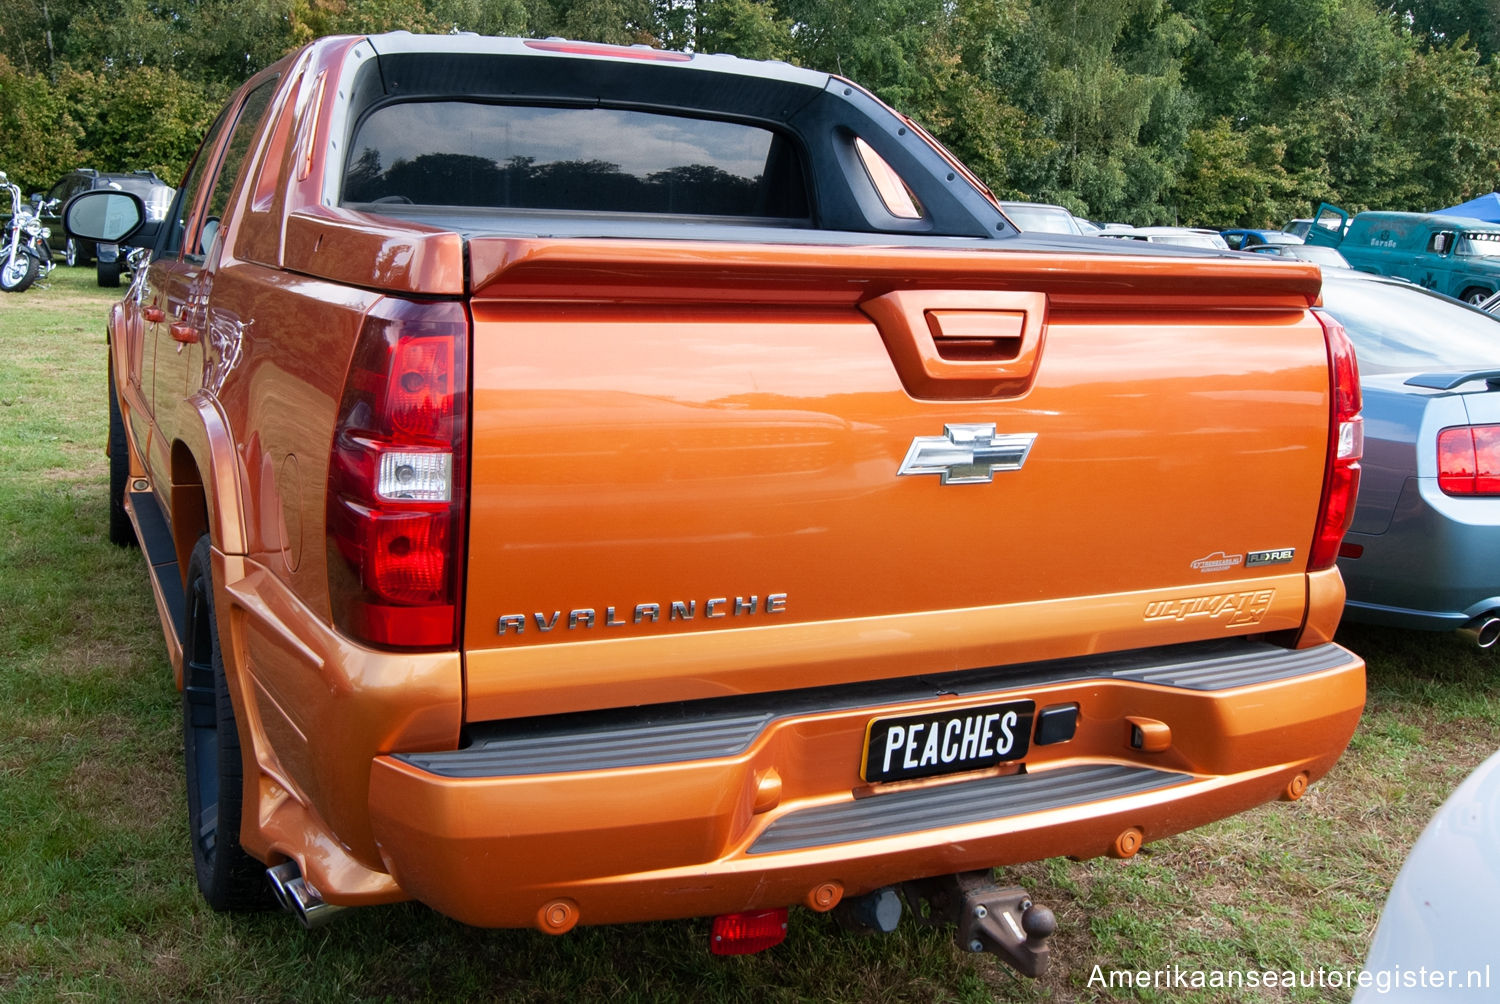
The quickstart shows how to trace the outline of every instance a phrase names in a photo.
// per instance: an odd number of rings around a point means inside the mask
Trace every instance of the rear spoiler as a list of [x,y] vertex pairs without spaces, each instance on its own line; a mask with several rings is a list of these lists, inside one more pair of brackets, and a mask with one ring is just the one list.
[[1405,380],[1405,384],[1410,386],[1440,390],[1452,390],[1467,382],[1484,379],[1491,390],[1500,390],[1500,370],[1478,370],[1465,372],[1437,372],[1418,375]]

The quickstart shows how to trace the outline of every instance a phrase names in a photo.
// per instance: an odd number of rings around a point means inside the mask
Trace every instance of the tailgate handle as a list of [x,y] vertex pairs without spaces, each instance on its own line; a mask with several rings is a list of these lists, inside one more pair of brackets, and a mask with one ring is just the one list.
[[888,293],[862,303],[860,308],[875,321],[904,386],[914,398],[939,399],[1014,397],[1026,392],[1033,382],[1044,339],[1047,302],[1045,294],[1034,292],[950,290],[905,290]]

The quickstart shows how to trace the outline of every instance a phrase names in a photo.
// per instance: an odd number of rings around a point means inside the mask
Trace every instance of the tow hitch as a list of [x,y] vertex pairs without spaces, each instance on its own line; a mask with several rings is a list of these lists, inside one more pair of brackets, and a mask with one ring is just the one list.
[[952,923],[957,926],[956,939],[960,947],[971,952],[990,951],[1027,977],[1039,977],[1047,968],[1050,947],[1046,941],[1056,930],[1056,920],[1052,911],[1033,902],[1029,894],[1020,886],[998,887],[992,882],[987,871],[975,871],[903,883],[904,897],[920,921],[934,927]]

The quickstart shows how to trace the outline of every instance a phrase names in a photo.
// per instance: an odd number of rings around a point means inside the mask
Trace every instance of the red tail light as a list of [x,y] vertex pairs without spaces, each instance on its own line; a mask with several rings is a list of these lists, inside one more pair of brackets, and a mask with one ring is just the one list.
[[335,626],[356,639],[392,648],[450,647],[456,640],[466,458],[468,317],[461,303],[422,303],[387,298],[366,316],[343,394],[331,454],[327,516],[328,573]]
[[1329,447],[1325,470],[1325,480],[1317,527],[1308,567],[1311,571],[1331,568],[1337,559],[1341,541],[1351,522],[1357,498],[1363,445],[1362,403],[1355,352],[1342,324],[1319,311],[1316,315],[1324,328],[1333,386],[1330,414]]
[[1446,428],[1439,433],[1437,444],[1438,460],[1438,483],[1443,492],[1450,495],[1500,495],[1500,424]]
[[785,939],[787,931],[788,909],[782,908],[771,909],[716,916],[713,921],[711,937],[711,953],[718,955],[736,955],[756,953],[775,946]]

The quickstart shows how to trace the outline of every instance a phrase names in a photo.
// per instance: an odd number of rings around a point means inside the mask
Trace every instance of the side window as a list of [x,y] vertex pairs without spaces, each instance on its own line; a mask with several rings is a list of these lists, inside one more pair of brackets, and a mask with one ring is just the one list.
[[209,163],[221,132],[228,120],[227,108],[213,124],[199,148],[168,217],[168,230],[163,251],[166,257],[176,257],[182,248],[188,222],[203,185]]
[[236,181],[274,93],[279,77],[273,77],[248,94],[231,134],[202,218],[196,247],[191,249],[191,253],[205,257],[213,243]]
[[856,138],[854,144],[860,160],[886,211],[898,219],[920,220],[924,214],[916,197],[897,172],[872,148],[862,138]]
[[[186,259],[196,262],[203,261],[217,233],[218,227],[240,169],[275,89],[277,78],[271,78],[248,95],[235,118],[227,146],[212,176],[209,163],[220,134],[230,120],[227,109],[212,128],[191,168],[175,205],[166,252],[171,256],[181,251]],[[193,230],[193,209],[205,184],[212,184],[206,205]]]

